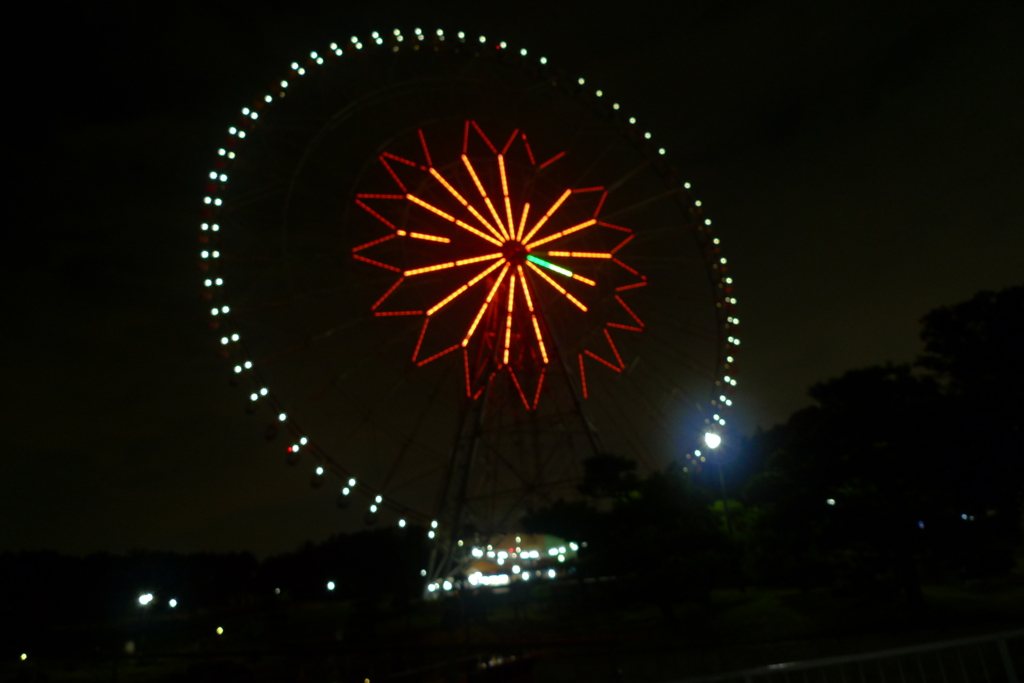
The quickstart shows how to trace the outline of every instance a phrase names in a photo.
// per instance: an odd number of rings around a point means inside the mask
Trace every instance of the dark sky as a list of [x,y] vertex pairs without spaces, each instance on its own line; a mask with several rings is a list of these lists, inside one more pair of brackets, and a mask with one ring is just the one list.
[[19,120],[5,127],[10,196],[2,277],[8,294],[3,458],[0,467],[0,551],[48,548],[75,553],[130,549],[283,551],[347,528],[328,490],[310,491],[306,470],[289,469],[262,438],[262,423],[248,420],[206,329],[195,264],[198,199],[213,151],[236,110],[298,56],[353,34],[418,26],[480,33],[543,53],[554,63],[604,88],[650,128],[697,189],[722,237],[738,287],[744,349],[737,422],[747,431],[776,423],[804,404],[809,385],[860,365],[911,359],[919,349],[917,320],[929,309],[1024,280],[1024,6],[1019,3],[652,2],[620,3],[435,3],[252,2],[88,5],[60,17],[32,15],[16,31],[26,39],[9,62],[6,98]]

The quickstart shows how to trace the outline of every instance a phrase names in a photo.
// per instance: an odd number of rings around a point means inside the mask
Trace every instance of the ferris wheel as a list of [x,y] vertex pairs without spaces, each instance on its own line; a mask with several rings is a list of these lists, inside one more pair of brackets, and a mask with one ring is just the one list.
[[336,474],[339,507],[361,509],[367,523],[423,524],[439,549],[432,573],[439,577],[456,565],[462,538],[488,539],[514,530],[525,511],[574,495],[586,458],[603,453],[632,458],[644,472],[659,469],[723,429],[734,391],[737,324],[732,277],[701,202],[636,118],[582,78],[570,79],[526,51],[467,35],[395,30],[312,52],[239,113],[209,175],[200,232],[204,293],[223,356],[232,359],[234,381],[247,389],[248,411],[269,417],[268,437],[283,438],[289,463],[309,462],[315,487]]

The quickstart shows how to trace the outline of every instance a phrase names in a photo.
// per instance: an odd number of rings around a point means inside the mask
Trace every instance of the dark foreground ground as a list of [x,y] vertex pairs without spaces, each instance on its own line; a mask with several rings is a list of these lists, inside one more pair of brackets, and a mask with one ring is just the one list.
[[[118,622],[74,627],[42,627],[29,634],[8,623],[0,672],[3,681],[352,681],[666,681],[772,663],[868,651],[1024,627],[1024,573],[1020,570],[1001,580],[925,587],[922,605],[907,606],[882,593],[847,597],[828,590],[718,590],[705,605],[677,605],[673,615],[633,599],[637,587],[618,582],[584,584],[568,581],[533,584],[522,591],[461,596],[428,603],[370,606],[353,601],[298,605],[283,595],[220,612],[140,610],[138,616]],[[14,642],[28,643],[25,661],[10,647]]]

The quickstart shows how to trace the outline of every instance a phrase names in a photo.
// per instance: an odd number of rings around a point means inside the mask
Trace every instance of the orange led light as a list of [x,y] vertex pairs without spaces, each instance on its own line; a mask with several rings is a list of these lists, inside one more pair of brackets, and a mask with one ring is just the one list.
[[523,288],[529,312],[533,313],[534,309],[532,299],[521,264],[516,266]]
[[420,310],[414,310],[416,311],[409,310],[411,311],[388,311],[384,312],[378,311],[374,313],[374,316],[379,317],[401,316],[422,315],[424,311]]
[[[512,239],[515,232],[514,228],[514,224],[505,167],[503,154],[498,154],[498,160],[501,180],[502,184],[503,194],[506,209],[508,229],[507,231],[510,239]],[[512,142],[510,138],[509,144]]]
[[503,258],[490,266],[468,282],[457,289],[425,313],[429,317],[435,313],[478,282],[504,262],[506,261]]
[[481,238],[491,242],[500,247],[502,243],[460,220],[456,219],[449,214],[418,198],[411,194],[407,194],[406,199],[450,221]]
[[464,292],[469,288],[468,285],[463,285],[457,289],[433,307],[426,312],[428,317],[432,315],[438,310],[449,303],[458,296]]
[[646,286],[648,282],[639,282],[633,284],[616,287],[615,291],[624,291],[632,289]]
[[357,199],[356,204],[378,219],[380,221],[393,230],[397,230],[397,228],[390,222],[370,207],[363,202]]
[[500,274],[486,298],[484,303],[479,310],[462,342],[462,346],[466,347],[475,331],[487,308],[493,299],[511,264],[506,263],[505,267]]
[[521,241],[530,207],[530,203],[525,201],[519,227],[517,233],[516,239]]
[[601,186],[594,186],[590,187],[574,189],[573,192],[575,194],[585,193],[599,191],[603,191],[605,187]]
[[499,233],[477,210],[472,204],[467,204],[466,208],[482,224],[496,237],[500,240],[504,241],[506,237],[503,233]]
[[596,286],[596,282],[580,275],[577,273],[573,273],[573,279],[584,283],[591,286]]
[[463,198],[461,194],[434,168],[432,166],[429,171],[433,177],[437,180],[464,206],[468,204],[467,200]]
[[538,342],[538,346],[542,356],[543,362],[546,365],[549,361],[545,346],[536,315],[532,315],[531,318]]
[[621,369],[625,369],[625,365],[613,341],[607,328],[604,330],[604,334]]
[[599,215],[605,201],[608,195],[608,191],[606,189],[602,194],[602,195],[598,203],[593,216],[595,219]]
[[588,350],[584,350],[584,353],[588,356],[596,360],[618,373],[622,370],[617,366],[604,359],[599,356]]
[[501,231],[505,239],[508,239],[510,236],[491,201],[489,197],[485,197],[484,201],[496,223]]
[[607,259],[612,259],[612,253],[586,252],[553,251],[548,251],[547,254],[553,256],[579,258]]
[[507,365],[510,351],[512,320],[514,301],[516,275],[511,275],[510,282],[508,300],[508,307],[504,351],[503,360],[503,364]]
[[503,257],[501,253],[492,254],[464,259],[455,262],[455,266],[460,266]]
[[486,198],[487,194],[474,168],[467,155],[464,153],[461,158],[480,194],[482,198]]
[[407,233],[410,238],[428,241],[431,241],[443,243],[450,243],[451,239],[444,237],[438,236],[414,232]]
[[532,249],[542,244],[558,239],[596,224],[598,222],[594,219],[591,219],[582,223],[578,224],[559,232],[529,244],[525,245],[526,249]]
[[609,322],[607,326],[612,328],[621,329],[638,332],[643,332],[643,328],[632,326]]
[[538,167],[538,170],[541,170],[546,167],[563,157],[566,153],[564,150],[550,159],[543,163]]
[[409,270],[404,272],[404,277],[412,276],[445,269],[455,267],[455,262],[446,262],[448,263],[437,264],[430,266]]
[[529,144],[526,134],[522,133],[521,137],[530,160],[531,165],[537,165],[533,154],[532,149]]
[[553,287],[583,311],[587,312],[588,308],[548,276],[539,268],[527,260],[526,264],[548,282]]
[[528,242],[556,211],[567,198],[571,195],[572,191],[567,189],[555,202],[531,230],[527,236],[522,240],[524,243]]
[[626,311],[638,324],[641,328],[646,327],[642,321],[628,306],[617,293],[615,298],[618,302]]
[[400,273],[403,272],[399,268],[386,264],[361,256],[360,254],[354,253],[353,258],[385,269]]
[[392,234],[377,239],[359,246],[353,248],[351,252],[355,253],[362,250],[374,245],[393,239],[396,235]]
[[358,193],[355,197],[365,199],[367,198],[372,199],[404,199],[406,195],[402,194],[386,194],[364,193]]
[[380,299],[371,306],[371,311],[375,311],[394,291],[404,280],[404,276],[398,279],[380,298]]
[[586,380],[583,354],[579,354],[579,362],[581,381],[583,394],[583,398],[587,400],[588,396],[587,385]]
[[459,348],[458,344],[450,347],[423,360],[418,362],[416,366],[420,367],[437,359]]
[[406,199],[442,217],[451,222],[455,222],[457,220],[453,216],[430,204],[418,198],[411,194],[407,194]]

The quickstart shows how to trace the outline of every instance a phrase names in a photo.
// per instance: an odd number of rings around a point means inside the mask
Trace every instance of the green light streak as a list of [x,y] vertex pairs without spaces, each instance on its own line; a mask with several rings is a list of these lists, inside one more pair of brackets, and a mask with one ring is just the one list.
[[529,254],[526,258],[533,263],[568,277],[573,277],[573,272],[543,260]]

